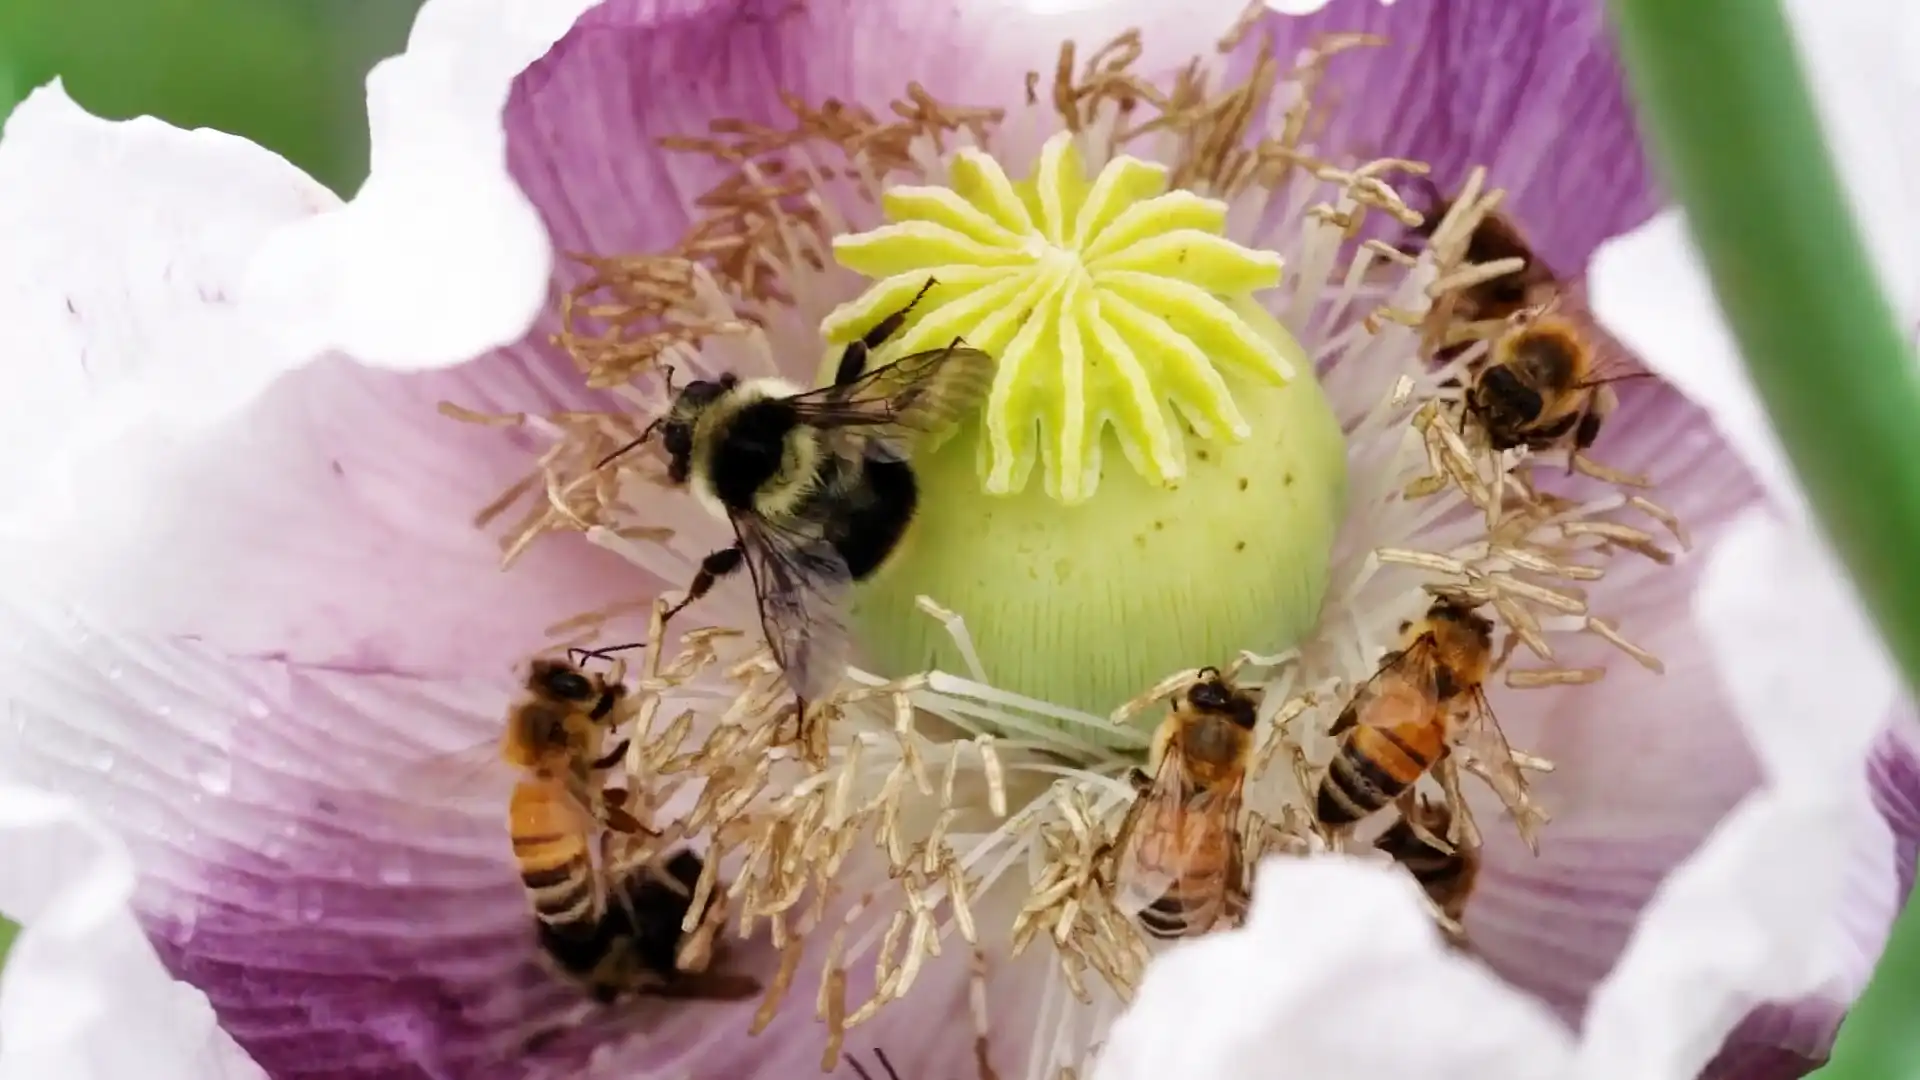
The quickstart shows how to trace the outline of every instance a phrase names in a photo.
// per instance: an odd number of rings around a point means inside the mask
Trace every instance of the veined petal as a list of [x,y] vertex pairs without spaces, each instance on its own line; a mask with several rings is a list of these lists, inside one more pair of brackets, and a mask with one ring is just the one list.
[[[698,4],[616,0],[593,7],[548,52],[517,78],[506,108],[507,156],[513,176],[538,209],[557,251],[607,254],[663,250],[678,241],[694,219],[693,201],[732,171],[697,154],[663,150],[660,139],[705,136],[716,118],[771,124],[787,117],[778,93],[788,91],[813,106],[832,98],[879,108],[914,81],[943,101],[990,107],[1014,102],[1028,70],[1051,70],[1062,40],[1102,43],[1129,27],[1143,27],[1148,70],[1168,69],[1210,49],[1245,7],[1239,0],[1213,0],[1172,11],[1138,0],[1041,11],[1021,0],[910,8],[873,0],[832,0],[800,6],[777,0]],[[811,378],[817,355],[780,357],[789,375]],[[659,95],[648,88],[691,84],[713,88],[699,95]],[[556,272],[563,285],[577,284],[585,273],[563,259]]]
[[218,1025],[204,993],[167,975],[129,907],[135,888],[135,869],[121,840],[72,798],[0,782],[0,911],[25,925],[0,976],[0,1078],[7,1080],[112,1080],[135,1076],[157,1080],[249,1080],[264,1074]]
[[[420,675],[496,675],[549,642],[547,627],[620,596],[650,596],[661,583],[575,536],[535,543],[512,573],[502,573],[498,538],[472,525],[474,514],[529,471],[531,454],[509,431],[451,420],[436,409],[446,399],[480,410],[545,411],[581,400],[581,391],[560,388],[556,373],[500,356],[453,371],[411,375],[373,371],[332,358],[280,380],[244,412],[192,433],[145,429],[120,437],[86,460],[75,481],[88,496],[64,522],[37,522],[35,532],[0,542],[6,565],[34,567],[36,586],[105,628],[159,640],[198,639],[239,655]],[[72,354],[42,357],[47,364],[83,362]]]
[[34,92],[8,118],[0,150],[0,286],[7,308],[0,322],[0,351],[12,375],[1,409],[11,455],[0,462],[8,490],[7,527],[46,527],[70,513],[84,485],[73,474],[77,457],[125,451],[114,441],[150,422],[169,428],[214,422],[246,406],[279,376],[307,362],[313,355],[277,345],[268,325],[237,300],[245,269],[262,239],[276,229],[311,218],[338,203],[330,193],[277,155],[237,138],[212,131],[184,131],[148,118],[116,123],[91,116],[74,104],[57,82]]
[[[225,1030],[276,1080],[443,1074],[487,1078],[666,1075],[695,1062],[702,1075],[788,1077],[817,1071],[826,1035],[811,1010],[826,935],[811,943],[785,1010],[759,1039],[743,1039],[757,1004],[642,1001],[625,1010],[597,1010],[542,966],[505,831],[505,776],[476,775],[471,797],[425,795],[410,782],[447,755],[497,738],[499,713],[514,692],[512,672],[458,681],[363,673],[225,654],[195,642],[137,643],[13,603],[0,609],[0,631],[27,647],[0,664],[20,726],[0,726],[0,777],[60,788],[102,815],[132,851],[112,868],[122,891],[140,874],[134,909],[168,970],[204,991]],[[974,1032],[965,1022],[928,1028],[897,1008],[862,1027],[850,1050],[871,1040],[905,1061],[958,1060],[969,1053]],[[964,948],[924,966],[913,999],[941,1016],[965,1015],[968,966]],[[0,902],[34,923],[16,962],[31,965],[34,935],[52,941],[69,893],[21,907],[22,882],[0,875]],[[993,1007],[1015,1017],[1034,1007],[1023,989],[1041,985],[1031,962],[995,971]],[[730,942],[726,961],[767,981],[777,965],[763,933],[750,943]],[[872,992],[873,964],[849,971],[847,995],[856,1003]],[[0,1020],[34,1004],[10,994]],[[128,1005],[152,1010],[147,981]],[[557,1026],[563,1033],[528,1049],[524,1041]],[[854,895],[880,883],[848,876]],[[850,897],[825,915],[841,920]],[[98,1080],[144,1074],[116,1069]],[[11,805],[0,801],[0,832]]]
[[1284,66],[1321,34],[1361,32],[1383,36],[1385,47],[1357,50],[1331,59],[1320,93],[1340,102],[1320,143],[1365,158],[1384,153],[1426,162],[1441,193],[1450,194],[1476,164],[1487,167],[1490,184],[1510,192],[1501,209],[1529,226],[1528,237],[1545,264],[1575,277],[1601,242],[1644,221],[1658,206],[1658,194],[1623,87],[1601,4],[1586,0],[1463,4],[1332,0],[1304,18],[1270,12],[1235,53],[1235,62],[1249,65],[1264,34]]

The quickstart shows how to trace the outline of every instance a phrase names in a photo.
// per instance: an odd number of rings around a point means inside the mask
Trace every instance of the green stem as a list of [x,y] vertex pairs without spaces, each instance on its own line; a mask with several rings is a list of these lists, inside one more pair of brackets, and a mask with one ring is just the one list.
[[1781,12],[1769,0],[1614,0],[1624,59],[1654,146],[1711,272],[1716,293],[1742,348],[1749,370],[1810,501],[1911,685],[1920,685],[1920,420],[1920,390],[1910,349],[1879,287],[1845,204]]
[[[1782,13],[1769,0],[1612,0],[1629,80],[1638,96],[1654,149],[1683,207],[1761,398],[1818,517],[1912,687],[1920,685],[1920,388],[1911,351],[1882,293],[1842,196]],[[1844,1028],[1828,1078],[1906,1076],[1920,1061],[1920,1041],[1910,1021],[1920,1010],[1920,905],[1902,917],[1878,975]]]

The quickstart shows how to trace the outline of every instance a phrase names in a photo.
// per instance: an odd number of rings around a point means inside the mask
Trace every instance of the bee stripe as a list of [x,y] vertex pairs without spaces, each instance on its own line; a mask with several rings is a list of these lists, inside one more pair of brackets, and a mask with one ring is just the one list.
[[1367,758],[1361,756],[1350,742],[1331,762],[1320,786],[1316,803],[1316,814],[1322,823],[1331,826],[1341,826],[1357,821],[1379,809],[1406,789],[1410,782],[1402,782]]

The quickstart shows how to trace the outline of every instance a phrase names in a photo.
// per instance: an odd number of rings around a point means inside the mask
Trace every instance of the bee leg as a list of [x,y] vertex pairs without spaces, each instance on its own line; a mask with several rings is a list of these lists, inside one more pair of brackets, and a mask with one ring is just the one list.
[[613,749],[592,763],[592,768],[596,771],[610,769],[624,758],[629,747],[629,740],[621,739]]
[[704,557],[698,570],[684,597],[664,613],[663,622],[670,620],[686,607],[705,596],[718,581],[738,571],[744,562],[744,547],[737,542],[730,546],[713,552]]
[[867,357],[898,332],[906,317],[936,283],[936,279],[930,277],[907,305],[889,315],[859,339],[850,343],[843,352],[836,370],[834,385],[843,386],[865,375]]

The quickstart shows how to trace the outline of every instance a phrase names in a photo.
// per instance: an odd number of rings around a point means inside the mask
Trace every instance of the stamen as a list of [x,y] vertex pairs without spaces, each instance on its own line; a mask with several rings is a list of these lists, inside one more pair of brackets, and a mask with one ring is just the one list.
[[[992,288],[1001,306],[1047,307],[1054,337],[1081,332],[1081,353],[1119,360],[1141,337],[1178,352],[1198,339],[1079,318],[1097,286],[1103,311],[1163,274],[1189,309],[1274,286],[1270,307],[1308,341],[1345,440],[1348,500],[1317,632],[1302,641],[1235,640],[1211,661],[1264,697],[1236,829],[1250,864],[1268,852],[1307,856],[1351,841],[1316,837],[1311,796],[1334,748],[1327,727],[1434,593],[1468,597],[1497,623],[1504,689],[1593,685],[1604,668],[1558,666],[1552,652],[1568,633],[1594,635],[1656,673],[1661,663],[1591,608],[1588,590],[1624,551],[1670,563],[1656,534],[1619,518],[1635,510],[1688,547],[1681,522],[1635,490],[1575,501],[1541,489],[1527,451],[1494,453],[1464,406],[1464,389],[1501,327],[1456,320],[1460,292],[1514,270],[1514,260],[1469,265],[1466,241],[1502,198],[1476,170],[1418,256],[1365,233],[1421,222],[1393,184],[1427,167],[1399,159],[1337,163],[1316,141],[1327,128],[1315,91],[1332,56],[1382,42],[1359,34],[1323,40],[1289,73],[1264,48],[1231,84],[1204,58],[1158,86],[1132,70],[1144,43],[1132,32],[1080,59],[1070,44],[1022,121],[1064,127],[1035,165],[1032,190],[1016,190],[992,149],[1002,114],[941,103],[915,84],[883,115],[840,103],[785,102],[792,121],[772,128],[729,121],[669,146],[725,162],[730,174],[699,201],[705,215],[670,253],[576,255],[588,277],[562,299],[557,341],[591,385],[623,397],[637,413],[487,416],[449,404],[446,416],[548,440],[530,472],[481,513],[485,528],[522,502],[534,503],[502,531],[503,564],[548,532],[576,532],[656,575],[685,577],[726,526],[658,515],[670,495],[658,459],[638,450],[599,466],[666,406],[660,369],[769,371],[820,348],[812,329],[846,294],[827,267],[846,253],[881,280],[864,304],[841,308],[826,328],[838,340],[927,278],[929,266],[887,248],[889,228],[946,246],[937,289],[894,348],[947,344],[960,314],[974,320],[967,336],[1017,374],[1028,318],[978,331]],[[669,844],[706,841],[682,954],[704,963],[728,920],[741,938],[766,930],[779,957],[752,1025],[762,1031],[782,1008],[812,934],[831,927],[814,1009],[829,1031],[825,1068],[837,1061],[848,1032],[909,992],[953,931],[971,952],[969,1003],[980,1075],[988,1077],[985,953],[1053,951],[1026,1078],[1076,1074],[1119,1001],[1129,998],[1155,948],[1123,902],[1115,846],[1134,793],[1121,776],[1141,763],[1164,702],[1198,677],[1191,666],[1082,708],[991,682],[1008,666],[988,633],[976,642],[954,596],[911,596],[965,671],[849,672],[836,690],[808,704],[817,746],[792,746],[792,703],[744,593],[709,601],[719,623],[668,639],[657,600],[632,695],[625,807]],[[1181,397],[1149,384],[1128,406],[1166,430],[1136,439],[1129,463],[1162,481],[1182,475],[1185,439],[1159,413],[1172,399],[1197,446],[1251,429],[1211,365],[1223,352],[1211,338]],[[1494,789],[1529,845],[1548,818],[1526,781],[1553,763],[1509,747],[1490,721],[1428,778],[1454,810],[1448,844],[1479,844],[1460,773]],[[1234,305],[1228,337],[1247,382],[1293,377],[1293,358],[1262,330],[1263,309]],[[1087,418],[1047,462],[1050,490],[1084,499],[1096,490],[1099,423]],[[549,634],[579,643],[646,605],[628,600],[554,624]],[[989,472],[1012,491],[1020,451],[1009,434]],[[1162,265],[1174,253],[1198,253],[1208,279],[1188,283]],[[1642,484],[1574,454],[1573,467],[1614,490]],[[882,206],[896,223],[849,240],[853,216]],[[846,971],[872,963],[873,995],[849,1003]],[[1443,367],[1426,361],[1439,344],[1472,344]],[[856,851],[886,866],[855,886]],[[1545,666],[1507,667],[1522,644]]]

